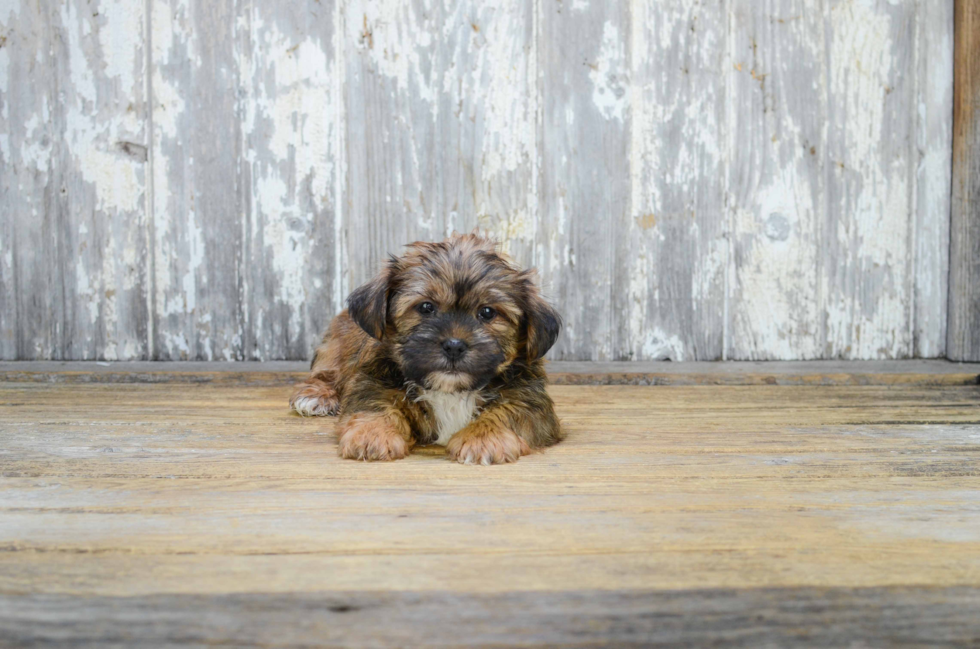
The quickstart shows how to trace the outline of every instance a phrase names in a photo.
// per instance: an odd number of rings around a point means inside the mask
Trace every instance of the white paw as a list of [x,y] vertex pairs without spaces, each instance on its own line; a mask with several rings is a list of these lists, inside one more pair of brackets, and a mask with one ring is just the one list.
[[295,400],[292,405],[292,409],[301,416],[309,417],[322,416],[331,416],[337,414],[339,407],[335,400],[327,400],[317,397],[300,397]]

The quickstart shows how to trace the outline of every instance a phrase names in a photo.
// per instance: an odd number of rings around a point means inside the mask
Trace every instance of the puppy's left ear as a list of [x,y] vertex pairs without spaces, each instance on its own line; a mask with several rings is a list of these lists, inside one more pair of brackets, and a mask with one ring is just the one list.
[[561,316],[553,307],[546,302],[529,276],[525,276],[525,317],[527,325],[527,354],[528,360],[537,360],[544,356],[556,342],[562,325]]
[[387,326],[387,312],[391,281],[397,270],[397,259],[391,257],[383,270],[369,282],[361,286],[351,293],[347,300],[349,316],[367,333],[378,340],[383,339]]

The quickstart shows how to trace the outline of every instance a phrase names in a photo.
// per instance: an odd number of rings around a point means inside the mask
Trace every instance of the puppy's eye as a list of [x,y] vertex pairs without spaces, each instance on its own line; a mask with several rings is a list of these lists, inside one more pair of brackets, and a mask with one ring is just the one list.
[[435,306],[430,302],[423,302],[416,308],[420,313],[424,315],[429,315],[435,311]]
[[484,306],[479,309],[477,314],[479,319],[485,322],[489,322],[495,318],[497,314],[496,310],[488,306]]

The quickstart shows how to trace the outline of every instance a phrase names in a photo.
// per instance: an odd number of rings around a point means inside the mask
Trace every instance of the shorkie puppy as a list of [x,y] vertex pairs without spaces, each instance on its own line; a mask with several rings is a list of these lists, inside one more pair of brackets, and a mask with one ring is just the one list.
[[391,257],[379,275],[350,294],[348,308],[333,320],[314,356],[309,377],[296,388],[289,405],[299,414],[309,416],[339,414],[339,456],[364,460],[395,460],[407,456],[415,444],[444,444],[450,458],[464,464],[512,463],[531,451],[557,443],[563,435],[547,390],[543,356],[557,340],[561,324],[560,315],[542,299],[531,272],[519,270],[487,239],[473,234],[455,235],[440,243],[413,242],[402,257]]

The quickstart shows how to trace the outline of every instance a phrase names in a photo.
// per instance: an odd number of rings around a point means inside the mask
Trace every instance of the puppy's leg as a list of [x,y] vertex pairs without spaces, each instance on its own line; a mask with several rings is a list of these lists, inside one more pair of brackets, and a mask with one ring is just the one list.
[[295,386],[294,391],[290,399],[290,409],[303,416],[325,416],[338,414],[340,407],[340,399],[338,381],[342,369],[343,349],[343,337],[333,322],[323,342],[316,350],[309,377]]
[[546,393],[543,381],[535,381],[517,388],[501,391],[500,398],[490,405],[472,422],[454,435],[446,446],[447,454],[451,459],[464,464],[480,464],[485,465],[515,462],[522,456],[560,441],[563,435],[551,400]]
[[339,400],[337,391],[335,387],[336,376],[334,372],[327,371],[312,374],[305,380],[296,386],[290,400],[290,409],[303,416],[326,416],[339,414]]
[[515,462],[522,456],[531,452],[530,446],[514,432],[506,420],[495,416],[489,416],[485,413],[453,436],[446,446],[448,456],[459,463],[488,465]]
[[356,412],[343,417],[339,426],[338,453],[342,458],[371,461],[397,460],[406,457],[414,444],[410,426],[403,415],[394,407],[383,412]]

